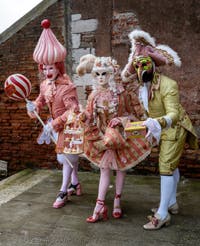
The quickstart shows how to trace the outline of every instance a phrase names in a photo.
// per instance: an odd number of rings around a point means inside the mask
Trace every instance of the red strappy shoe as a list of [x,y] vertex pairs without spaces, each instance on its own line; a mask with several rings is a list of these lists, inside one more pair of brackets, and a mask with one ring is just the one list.
[[97,210],[99,211],[94,211],[94,214],[86,219],[87,222],[90,223],[94,223],[100,220],[104,220],[104,221],[108,219],[108,212],[107,205],[106,207],[103,200],[96,199],[98,200],[95,202],[99,203],[97,204],[102,206]]
[[[112,215],[114,218],[118,219],[122,217],[122,212],[120,206],[114,206],[113,212]],[[120,199],[121,198],[121,194],[116,194],[115,197],[115,199]],[[115,211],[116,210],[118,211]]]

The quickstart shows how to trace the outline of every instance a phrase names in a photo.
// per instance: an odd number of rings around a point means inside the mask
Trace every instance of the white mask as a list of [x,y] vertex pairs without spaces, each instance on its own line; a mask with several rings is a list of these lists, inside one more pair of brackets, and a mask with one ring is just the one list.
[[95,75],[98,85],[103,86],[104,86],[108,85],[110,77],[110,73],[105,71],[99,71],[95,72]]

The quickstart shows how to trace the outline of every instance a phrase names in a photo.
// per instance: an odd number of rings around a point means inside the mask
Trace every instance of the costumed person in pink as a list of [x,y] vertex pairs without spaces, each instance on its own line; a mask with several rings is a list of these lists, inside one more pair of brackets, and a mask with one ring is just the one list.
[[115,79],[119,72],[119,67],[116,62],[110,57],[96,57],[90,54],[82,57],[81,56],[80,63],[77,68],[77,72],[80,76],[86,73],[91,73],[95,82],[93,90],[88,99],[85,111],[80,114],[80,118],[85,124],[84,147],[84,154],[89,160],[100,168],[100,177],[98,195],[95,208],[92,216],[88,217],[86,221],[90,223],[93,223],[101,219],[105,220],[108,218],[106,205],[104,203],[110,182],[110,176],[111,170],[116,170],[116,177],[114,203],[112,215],[115,219],[122,217],[122,210],[120,204],[120,200],[122,193],[126,171],[128,169],[135,166],[149,155],[150,149],[147,141],[138,138],[132,139],[126,139],[124,127],[131,116],[133,110],[129,96],[124,89]]
[[[72,113],[79,114],[79,104],[75,85],[72,82],[69,77],[65,72],[64,62],[66,55],[66,49],[57,39],[50,28],[50,20],[44,19],[41,24],[44,29],[43,30],[33,54],[33,59],[38,63],[39,71],[44,75],[44,79],[40,85],[40,92],[35,101],[29,101],[26,106],[28,114],[31,118],[35,118],[34,109],[39,114],[43,107],[47,105],[49,110],[50,116],[42,132],[37,139],[39,144],[45,143],[50,144],[50,137],[54,139],[56,143],[56,147],[57,159],[60,164],[62,164],[62,171],[63,175],[61,188],[53,205],[54,208],[58,208],[63,207],[68,199],[68,196],[74,193],[81,196],[81,187],[78,178],[78,155],[72,154],[63,154],[64,144],[64,127]],[[70,180],[71,178],[71,184],[69,187]]]
[[127,83],[134,83],[139,85],[139,98],[147,119],[142,123],[149,129],[146,136],[149,141],[155,139],[159,149],[159,157],[160,187],[160,202],[158,207],[151,209],[153,216],[149,216],[150,221],[142,227],[147,230],[156,230],[170,223],[171,217],[169,213],[176,214],[179,212],[179,208],[176,197],[178,183],[180,174],[179,171],[178,166],[186,141],[192,149],[198,148],[197,136],[190,120],[186,112],[180,104],[178,87],[177,82],[160,73],[158,69],[160,66],[169,65],[174,65],[179,67],[181,63],[180,59],[177,53],[169,47],[165,45],[156,45],[154,37],[151,37],[148,33],[141,30],[134,30],[129,36],[132,43],[132,50],[127,64],[122,72],[122,79]]

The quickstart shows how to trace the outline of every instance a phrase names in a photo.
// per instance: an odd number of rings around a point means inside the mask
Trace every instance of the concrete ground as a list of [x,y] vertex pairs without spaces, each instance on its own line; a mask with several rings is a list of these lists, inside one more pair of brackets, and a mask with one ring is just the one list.
[[92,214],[97,194],[99,174],[89,172],[80,172],[79,177],[83,188],[84,194],[80,197],[73,196],[66,206],[60,209],[53,209],[52,204],[60,187],[61,179],[61,171],[25,170],[0,182],[0,246],[63,246],[132,246],[195,246],[200,245],[200,181],[192,179],[182,179],[179,185],[178,196],[178,200],[180,207],[180,214],[172,216],[171,225],[160,230],[156,231],[147,231],[143,230],[142,225],[147,222],[146,216],[150,214],[149,209],[159,202],[159,178],[152,176],[141,176],[127,175],[122,200],[122,205],[124,214],[122,218],[117,220],[111,217],[114,192],[114,179],[112,178],[106,201],[109,209],[109,220],[104,222],[103,221],[93,224],[86,223],[85,219]]

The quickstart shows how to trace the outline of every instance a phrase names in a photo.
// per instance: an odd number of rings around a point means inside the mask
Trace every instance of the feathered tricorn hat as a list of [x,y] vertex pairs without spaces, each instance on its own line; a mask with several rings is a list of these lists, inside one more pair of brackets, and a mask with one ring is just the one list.
[[181,66],[181,62],[180,58],[176,52],[168,46],[166,45],[156,45],[155,39],[154,38],[150,36],[150,34],[144,31],[136,29],[129,34],[129,38],[131,42],[132,46],[131,49],[131,53],[129,57],[129,61],[138,56],[150,56],[155,63],[156,66],[169,65],[174,65],[179,67]]
[[47,19],[46,19],[41,22],[41,26],[44,28],[39,39],[34,51],[33,55],[33,59],[38,63],[40,64],[51,65],[57,62],[61,62],[65,60],[66,54],[66,50],[64,46],[58,41],[56,37],[52,31],[50,27],[50,21]]

